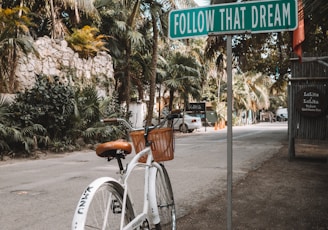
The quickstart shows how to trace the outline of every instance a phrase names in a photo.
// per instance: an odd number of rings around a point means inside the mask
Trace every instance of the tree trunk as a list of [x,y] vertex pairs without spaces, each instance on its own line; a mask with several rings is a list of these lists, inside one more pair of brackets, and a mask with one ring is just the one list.
[[155,15],[152,15],[153,36],[153,48],[152,53],[151,70],[150,89],[150,94],[148,108],[147,121],[147,125],[151,125],[151,123],[153,115],[155,97],[156,81],[157,58],[158,48],[157,49],[158,43],[158,34],[157,21]]
[[173,108],[173,104],[174,94],[174,90],[172,89],[170,89],[169,94],[170,95],[169,100],[169,107],[168,105],[169,109],[170,114],[171,113]]
[[[126,61],[125,65],[126,64],[124,72],[126,80],[125,88],[125,92],[126,110],[126,120],[129,120],[129,107],[131,100],[130,96],[131,86],[130,66],[131,50],[131,42],[127,36],[126,45],[126,55],[125,59]],[[137,1],[136,1],[131,15],[127,23],[130,28],[133,29],[135,28],[135,21],[139,11],[140,5],[140,0],[139,0]]]
[[80,18],[78,8],[78,4],[77,0],[75,0],[74,4],[75,18],[77,24],[80,23]]
[[[173,104],[174,94],[174,90],[172,89],[170,89],[169,94],[170,95],[169,98],[169,106],[168,104],[169,113],[172,113]],[[168,127],[172,127],[173,123],[173,122],[171,119],[168,123]]]
[[51,13],[52,25],[52,29],[51,38],[53,39],[55,38],[56,28],[56,19],[54,7],[54,3],[53,0],[50,0],[50,7]]
[[128,40],[127,42],[126,57],[126,64],[124,72],[125,76],[126,83],[125,86],[125,94],[126,110],[126,120],[129,120],[129,107],[131,100],[130,96],[131,86],[130,66],[129,63],[130,63],[131,49],[131,44]]
[[18,17],[19,15],[19,19],[22,15],[22,9],[24,5],[24,0],[22,0],[20,3],[20,8],[19,13]]

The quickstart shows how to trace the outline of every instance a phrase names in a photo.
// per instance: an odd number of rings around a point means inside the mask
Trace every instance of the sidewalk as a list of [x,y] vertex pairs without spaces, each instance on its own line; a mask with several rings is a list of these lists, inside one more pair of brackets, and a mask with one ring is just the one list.
[[[327,161],[328,151],[325,152],[325,158],[303,156],[292,161],[288,161],[288,144],[284,142],[284,146],[270,159],[263,163],[261,167],[249,173],[244,180],[233,186],[233,198],[232,229],[271,229],[288,230],[293,229],[297,230],[320,229],[328,229],[328,165]],[[201,204],[195,209],[190,211],[188,215],[178,220],[178,229],[183,230],[222,229],[226,229],[226,208],[227,204],[226,199],[226,194],[218,194],[214,197],[209,198],[207,202]]]
[[[268,126],[272,127],[273,126],[277,126],[281,125],[286,126],[287,124],[287,122],[258,122],[260,123],[242,125],[238,126],[234,126],[232,127],[233,131],[235,129],[246,128],[250,126],[255,126],[259,125],[264,126]],[[194,130],[191,134],[202,133],[204,133],[209,132],[207,133],[216,132],[227,132],[227,128],[229,128],[226,126],[222,129],[218,128],[218,127],[216,128],[212,126],[211,127],[209,126],[205,127],[203,126],[202,128]],[[175,134],[179,134],[177,135],[184,134],[189,134],[187,133],[182,133],[179,131],[175,131]]]

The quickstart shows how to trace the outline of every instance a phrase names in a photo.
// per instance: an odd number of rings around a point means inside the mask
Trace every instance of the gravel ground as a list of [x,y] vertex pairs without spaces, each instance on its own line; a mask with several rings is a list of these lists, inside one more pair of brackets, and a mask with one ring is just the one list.
[[[307,146],[297,149],[297,156],[293,161],[288,161],[288,146],[287,142],[273,157],[265,162],[257,169],[251,172],[242,180],[233,185],[233,196],[232,229],[268,229],[291,230],[328,229],[328,165],[327,160],[328,154],[328,150],[327,146],[319,149]],[[208,198],[208,201],[201,204],[187,215],[179,219],[177,224],[178,230],[227,229],[226,194],[218,194],[214,197]],[[312,153],[320,153],[315,155]]]

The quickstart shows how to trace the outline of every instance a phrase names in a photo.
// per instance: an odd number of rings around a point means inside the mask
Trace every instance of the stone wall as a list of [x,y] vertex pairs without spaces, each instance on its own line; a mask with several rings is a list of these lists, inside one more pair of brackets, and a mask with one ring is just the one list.
[[16,71],[16,76],[18,83],[18,91],[22,91],[27,88],[31,88],[34,84],[36,74],[43,74],[53,76],[59,76],[62,82],[69,82],[76,86],[80,86],[93,83],[98,87],[100,95],[109,94],[112,92],[112,87],[114,80],[114,76],[113,65],[111,57],[107,52],[100,52],[96,57],[87,59],[82,59],[70,48],[68,46],[66,40],[53,40],[48,37],[42,37],[37,39],[34,44],[39,54],[39,57],[32,53],[28,54],[28,56],[22,56],[19,61]]

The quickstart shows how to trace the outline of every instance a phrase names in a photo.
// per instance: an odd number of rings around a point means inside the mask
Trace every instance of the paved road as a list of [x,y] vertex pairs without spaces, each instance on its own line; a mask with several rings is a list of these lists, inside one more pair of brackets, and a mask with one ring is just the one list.
[[[115,176],[116,168],[115,162],[107,163],[104,159],[96,157],[93,151],[82,151],[44,160],[36,160],[24,161],[12,164],[0,165],[0,229],[11,230],[47,230],[70,229],[71,221],[75,206],[80,195],[86,185],[96,178],[104,175]],[[172,182],[179,216],[186,214],[190,208],[195,206],[208,196],[226,188],[226,130],[214,130],[208,127],[206,131],[202,130],[191,134],[181,135],[176,135],[176,145],[175,160],[166,163]],[[250,169],[255,168],[264,160],[268,158],[281,147],[281,141],[287,139],[287,123],[267,123],[233,128],[233,158],[234,180],[243,177]],[[133,180],[135,190],[132,194],[137,194],[142,191],[141,180],[141,169]]]

